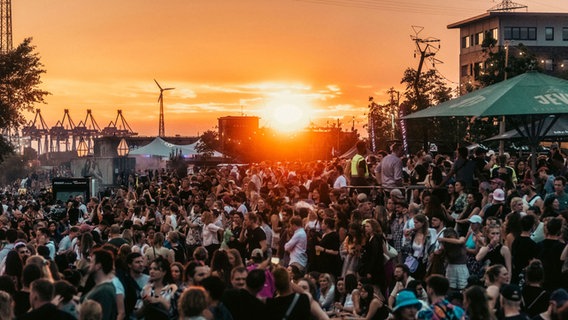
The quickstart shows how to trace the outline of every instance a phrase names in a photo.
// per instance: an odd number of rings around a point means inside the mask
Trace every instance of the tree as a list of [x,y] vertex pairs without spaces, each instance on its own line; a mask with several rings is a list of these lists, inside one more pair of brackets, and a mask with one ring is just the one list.
[[495,47],[496,41],[489,36],[482,44],[483,50],[486,59],[482,65],[476,65],[474,72],[478,77],[479,85],[476,87],[470,87],[469,91],[491,85],[505,80],[505,74],[508,79],[531,70],[538,70],[538,66],[536,56],[528,50],[528,48],[521,43],[516,46],[509,45],[508,49],[501,47]]
[[[482,43],[482,50],[485,60],[481,65],[475,65],[474,73],[477,77],[478,81],[468,85],[465,91],[470,92],[505,80],[505,76],[509,79],[513,77],[524,73],[530,70],[540,70],[536,57],[528,48],[521,43],[514,46],[509,43],[508,47],[497,46],[497,40],[493,38],[491,33],[487,32]],[[470,122],[468,132],[472,141],[482,141],[497,134],[499,130],[496,123],[499,119],[492,117],[476,118]]]
[[196,151],[205,159],[210,158],[219,147],[218,132],[211,130],[206,130],[201,136],[199,141],[196,145]]
[[[404,73],[401,83],[405,85],[405,91],[403,95],[404,100],[401,102],[400,107],[404,112],[405,115],[434,106],[448,100],[452,97],[452,89],[448,87],[444,79],[440,76],[436,70],[432,69],[421,73],[416,88],[415,85],[415,80],[417,76],[417,71],[409,67]],[[425,150],[430,142],[438,142],[455,143],[460,142],[465,134],[466,124],[460,122],[456,119],[450,118],[430,118],[426,119],[408,120],[407,127],[407,133],[409,141],[413,140],[417,141],[421,138]]]
[[0,163],[0,183],[3,185],[8,185],[13,182],[20,178],[25,178],[29,173],[29,167],[25,165],[23,157],[12,153],[12,154],[5,155],[2,163]]
[[396,104],[388,104],[380,105],[374,102],[372,96],[369,99],[370,102],[368,106],[369,110],[369,121],[368,134],[370,138],[371,148],[378,150],[382,149],[387,150],[387,142],[400,137],[397,131],[392,128],[392,117],[394,112],[394,117],[397,118],[398,116]]
[[[41,76],[45,71],[41,62],[38,54],[34,52],[35,46],[31,46],[31,38],[27,38],[15,49],[4,54],[0,54],[0,127],[7,129],[17,129],[25,123],[23,111],[32,111],[35,103],[45,103],[44,98],[49,92],[39,89],[41,82]],[[0,149],[0,162],[7,153],[4,147]],[[0,145],[9,145],[2,136],[1,138]],[[14,151],[11,147],[9,151]]]

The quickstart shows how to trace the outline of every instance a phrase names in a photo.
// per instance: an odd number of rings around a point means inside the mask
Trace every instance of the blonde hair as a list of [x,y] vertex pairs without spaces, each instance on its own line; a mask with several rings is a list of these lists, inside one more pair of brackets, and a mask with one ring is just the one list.
[[0,290],[0,319],[12,319],[14,318],[13,307],[12,309],[13,300],[11,296],[7,292],[3,291]]
[[53,276],[49,267],[49,261],[39,255],[35,255],[28,257],[26,260],[26,265],[34,264],[35,265],[39,267],[41,271],[41,278],[47,279],[51,282],[55,281],[54,280]]
[[510,208],[512,209],[514,208],[514,204],[518,203],[519,202],[523,202],[522,198],[518,197],[513,197],[510,202]]
[[101,320],[103,315],[101,306],[97,301],[91,300],[85,300],[81,305],[79,312],[79,320]]

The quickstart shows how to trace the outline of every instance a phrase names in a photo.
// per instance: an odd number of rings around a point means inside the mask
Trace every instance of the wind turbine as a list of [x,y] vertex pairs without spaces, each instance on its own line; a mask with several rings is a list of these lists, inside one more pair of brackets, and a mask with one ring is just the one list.
[[158,100],[160,104],[159,126],[159,132],[158,136],[160,137],[164,137],[165,135],[164,115],[163,102],[163,91],[176,89],[174,88],[162,88],[158,82],[154,79],[155,82],[160,90],[160,94]]

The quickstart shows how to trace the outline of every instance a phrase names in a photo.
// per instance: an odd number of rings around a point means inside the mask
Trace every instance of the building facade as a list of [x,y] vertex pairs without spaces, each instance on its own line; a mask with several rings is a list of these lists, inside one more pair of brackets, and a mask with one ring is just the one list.
[[486,37],[491,37],[496,40],[496,46],[503,48],[509,48],[507,55],[521,54],[513,48],[521,44],[537,57],[537,63],[542,70],[548,74],[557,75],[568,70],[568,13],[542,13],[520,12],[490,11],[480,15],[448,25],[448,29],[460,29],[460,88],[464,88],[465,84],[475,84],[480,73],[485,69],[484,62],[487,58],[483,50],[482,44]]
[[251,140],[258,130],[259,128],[259,117],[253,116],[227,116],[218,118],[218,129],[219,141],[223,150],[228,142],[232,141],[236,143]]

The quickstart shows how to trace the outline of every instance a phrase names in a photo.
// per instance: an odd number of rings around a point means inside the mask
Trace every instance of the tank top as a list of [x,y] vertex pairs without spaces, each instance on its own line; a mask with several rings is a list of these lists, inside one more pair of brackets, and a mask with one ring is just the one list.
[[492,250],[488,252],[483,261],[485,261],[483,262],[489,261],[489,266],[500,264],[505,265],[505,260],[503,256],[501,255],[500,251],[502,247],[502,244],[500,244]]
[[472,233],[471,233],[466,240],[465,247],[468,249],[475,249],[476,246],[474,238],[474,234]]

